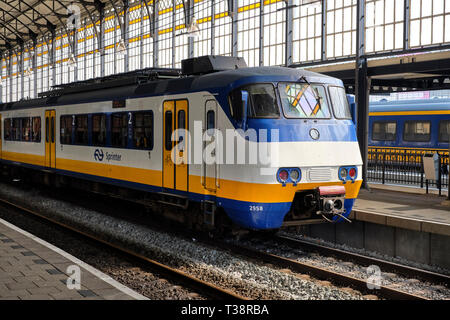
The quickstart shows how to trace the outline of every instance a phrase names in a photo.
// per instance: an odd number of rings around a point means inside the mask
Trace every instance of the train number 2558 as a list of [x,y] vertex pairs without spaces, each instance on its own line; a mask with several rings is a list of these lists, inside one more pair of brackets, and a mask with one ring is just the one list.
[[260,206],[250,205],[249,208],[250,211],[255,211],[260,212],[258,211],[263,211],[263,206]]

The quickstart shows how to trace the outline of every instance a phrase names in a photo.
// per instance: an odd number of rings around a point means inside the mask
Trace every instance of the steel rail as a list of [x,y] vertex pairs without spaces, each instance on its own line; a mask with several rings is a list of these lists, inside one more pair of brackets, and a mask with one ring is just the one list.
[[248,298],[244,297],[225,289],[219,287],[190,275],[180,270],[171,267],[149,258],[143,255],[121,246],[105,240],[84,231],[82,231],[74,227],[53,219],[27,208],[4,199],[0,198],[0,205],[12,208],[15,210],[26,213],[47,221],[93,240],[101,243],[133,257],[143,261],[148,264],[153,269],[160,273],[167,275],[192,288],[199,291],[203,294],[216,299],[231,300],[249,300]]
[[310,242],[285,236],[277,235],[272,239],[278,243],[286,245],[292,248],[300,249],[335,257],[347,261],[352,261],[358,264],[367,266],[376,265],[385,272],[391,272],[410,277],[417,278],[435,283],[440,283],[445,285],[448,287],[450,283],[450,276],[429,271],[404,265],[384,260],[355,253]]
[[387,299],[394,300],[429,300],[428,298],[416,295],[395,289],[388,286],[381,286],[377,289],[369,289],[366,281],[352,276],[348,274],[339,273],[307,263],[301,262],[262,251],[250,248],[246,246],[237,245],[225,242],[218,242],[211,243],[211,244],[224,250],[230,251],[234,254],[251,258],[261,262],[269,263],[283,268],[287,268],[294,272],[308,274],[317,279],[322,280],[327,280],[336,285],[350,287],[355,289],[363,293],[374,295]]

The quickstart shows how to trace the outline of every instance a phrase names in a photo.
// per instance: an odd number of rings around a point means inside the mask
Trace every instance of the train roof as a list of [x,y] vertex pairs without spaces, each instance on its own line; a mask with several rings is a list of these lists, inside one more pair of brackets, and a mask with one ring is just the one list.
[[450,99],[424,99],[420,100],[411,100],[389,101],[375,102],[371,102],[369,108],[370,112],[378,112],[401,111],[435,111],[450,110]]
[[203,91],[208,91],[214,93],[232,89],[246,84],[253,83],[287,81],[299,81],[304,77],[309,82],[317,82],[342,86],[341,80],[320,74],[300,69],[281,67],[241,67],[233,69],[202,74],[187,75],[180,75],[179,71],[174,73],[168,72],[176,69],[166,69],[167,77],[159,77],[158,72],[163,73],[164,69],[153,70],[155,76],[143,81],[142,70],[139,77],[129,73],[122,80],[119,75],[114,75],[110,80],[102,82],[102,78],[93,79],[83,82],[79,82],[74,84],[62,85],[53,95],[51,90],[48,95],[42,98],[36,99],[23,100],[16,102],[0,104],[0,111],[47,106],[63,105],[96,101],[131,98]]

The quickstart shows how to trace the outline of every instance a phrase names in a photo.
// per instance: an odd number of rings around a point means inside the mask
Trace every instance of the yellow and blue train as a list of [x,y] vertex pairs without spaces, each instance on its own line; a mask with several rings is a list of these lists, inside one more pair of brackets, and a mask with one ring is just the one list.
[[421,152],[425,152],[429,150],[437,151],[443,154],[448,154],[450,137],[450,99],[431,99],[429,100],[411,100],[389,101],[373,102],[370,104],[369,123],[369,148],[379,150],[407,150]]
[[[56,186],[67,185],[144,202],[167,216],[189,224],[218,228],[230,221],[244,228],[264,230],[325,220],[338,221],[349,215],[361,185],[361,156],[342,81],[315,73],[282,67],[264,67],[248,68],[241,58],[206,56],[182,61],[182,73],[175,70],[151,69],[124,75],[92,80],[61,86],[39,98],[0,105],[0,154],[2,173]],[[257,149],[260,155],[270,149],[271,163],[247,161]],[[235,160],[244,155],[245,161]]]

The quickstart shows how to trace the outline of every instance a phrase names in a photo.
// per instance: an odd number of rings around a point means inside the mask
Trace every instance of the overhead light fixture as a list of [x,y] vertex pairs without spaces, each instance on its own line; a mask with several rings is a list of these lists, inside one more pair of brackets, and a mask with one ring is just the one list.
[[188,25],[186,34],[188,38],[189,37],[194,38],[198,38],[200,35],[200,30],[199,25],[195,16],[193,16],[191,23]]
[[73,53],[72,53],[70,57],[69,57],[67,61],[68,67],[72,69],[73,68],[75,67],[77,63],[76,64],[76,59]]
[[123,39],[121,39],[118,44],[117,46],[116,53],[121,54],[126,54],[126,46]]

